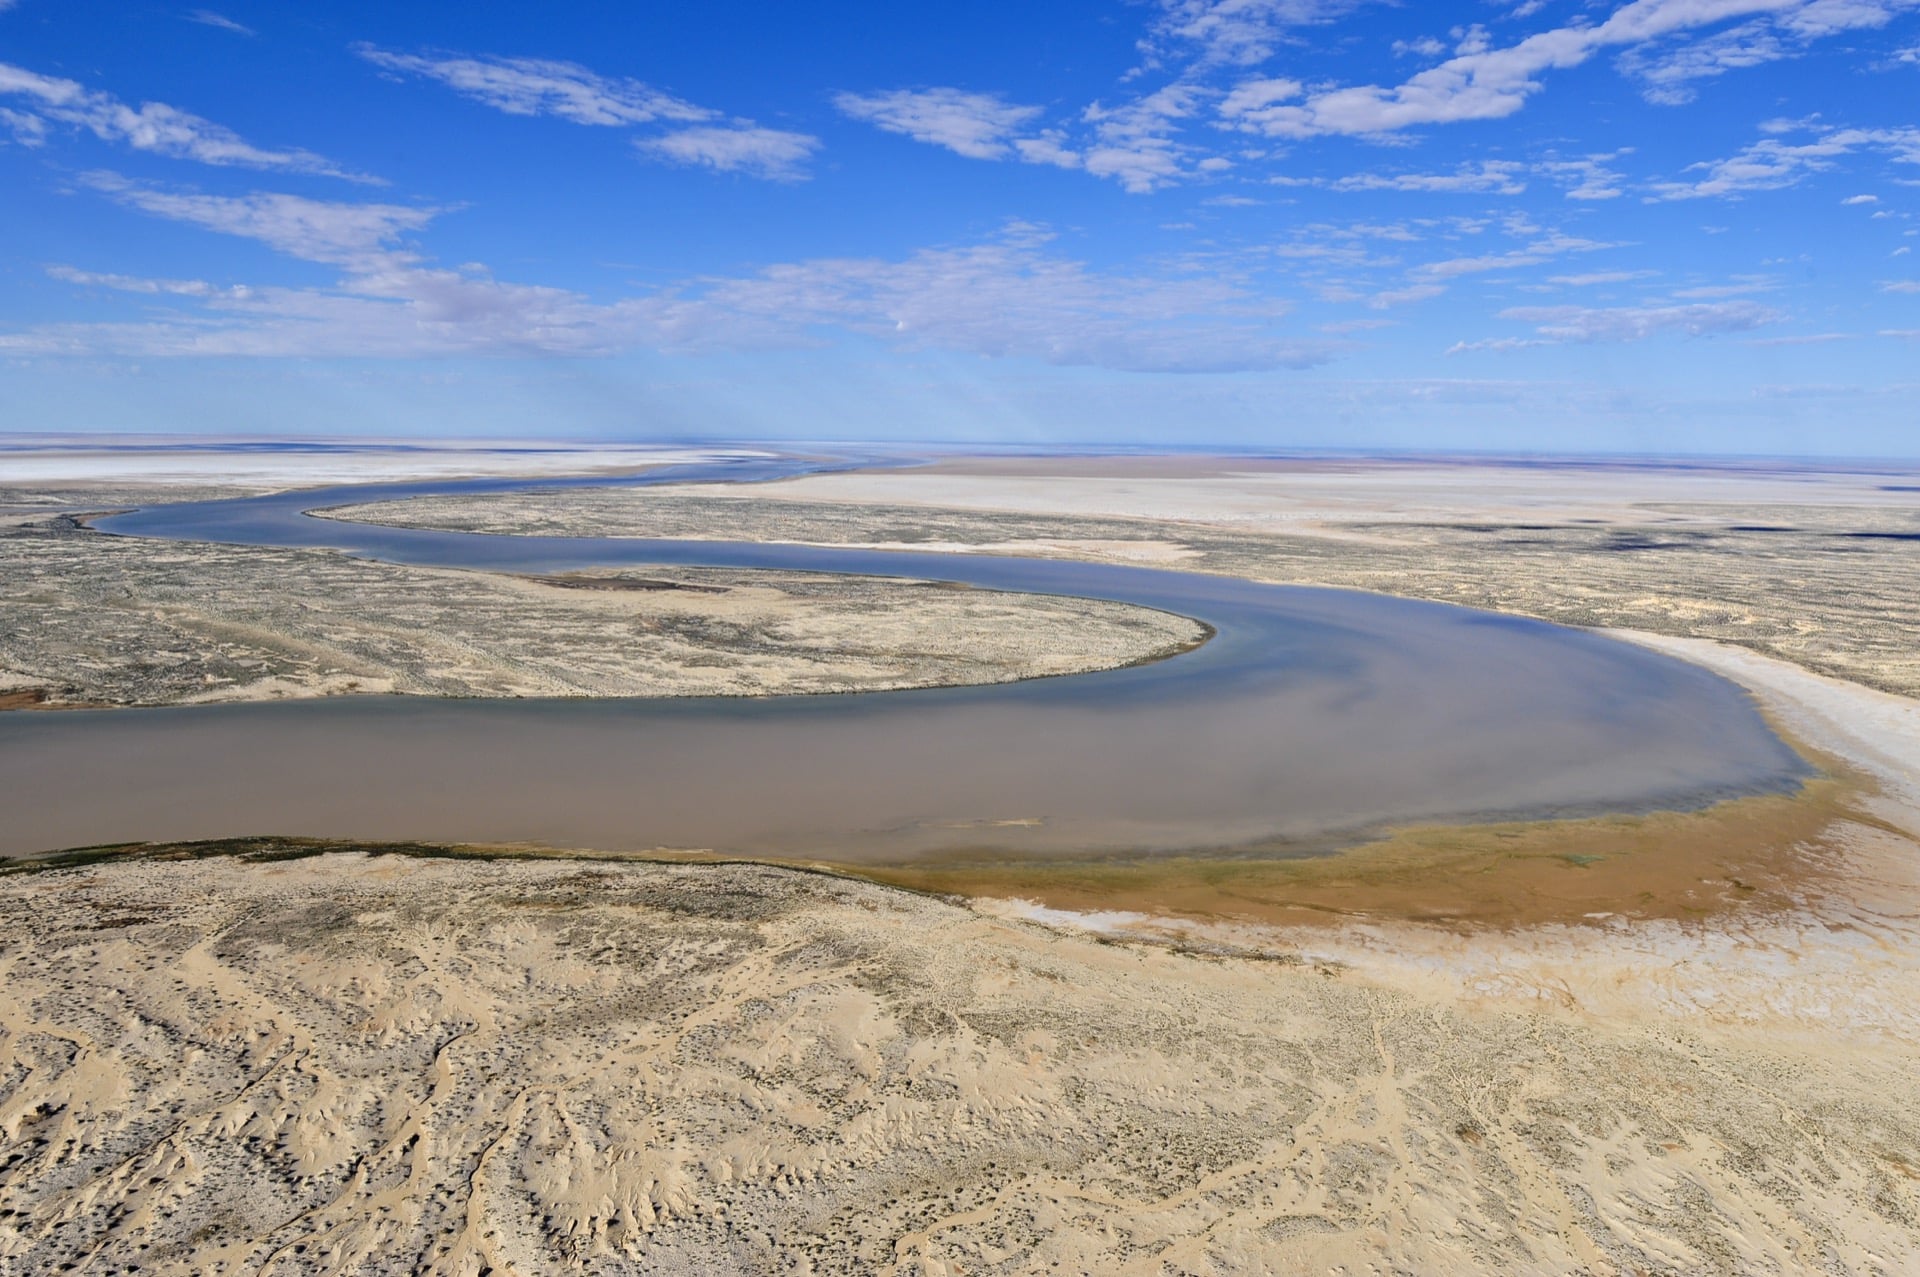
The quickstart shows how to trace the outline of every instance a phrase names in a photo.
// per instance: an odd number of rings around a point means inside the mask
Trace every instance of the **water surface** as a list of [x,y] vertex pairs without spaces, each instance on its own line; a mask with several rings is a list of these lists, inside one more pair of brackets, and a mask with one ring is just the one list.
[[[760,699],[450,701],[397,697],[0,716],[0,783],[11,797],[0,852],[23,853],[84,844],[266,834],[543,844],[621,850],[666,847],[874,862],[958,851],[1034,854],[1242,849],[1287,852],[1395,824],[1517,819],[1707,805],[1727,797],[1792,790],[1811,772],[1735,685],[1694,665],[1582,631],[1438,604],[1144,568],[1011,558],[699,541],[504,536],[389,528],[310,517],[305,510],[411,495],[553,487],[554,481],[484,480],[345,487],[240,500],[162,506],[100,521],[111,534],[282,546],[326,546],[397,563],[537,573],[625,565],[716,566],[863,573],[1114,600],[1178,612],[1212,625],[1218,636],[1193,652],[1147,666],[989,687]],[[803,472],[814,463],[781,459],[673,467],[635,482],[755,480]]]

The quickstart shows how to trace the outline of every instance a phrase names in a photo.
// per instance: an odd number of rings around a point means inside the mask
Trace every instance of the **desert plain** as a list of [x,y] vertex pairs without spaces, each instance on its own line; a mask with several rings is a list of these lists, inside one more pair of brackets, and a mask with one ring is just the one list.
[[[827,846],[806,866],[259,838],[214,845],[113,847],[11,865],[0,899],[0,1266],[5,1272],[1898,1273],[1920,1266],[1920,819],[1920,480],[1900,468],[1371,459],[963,457],[762,485],[514,492],[361,505],[327,517],[474,531],[764,540],[1084,558],[1411,595],[1587,626],[1671,651],[1739,682],[1824,774],[1798,798],[1511,829],[1418,830],[1307,862],[1206,869],[1207,887],[1086,870],[850,877]],[[166,489],[46,469],[1,496],[0,673],[19,713],[267,696],[760,694],[990,681],[1165,658],[1203,637],[1178,617],[1080,600],[695,570],[541,579],[396,568],[328,553],[125,541],[90,529],[86,514],[273,481],[184,465]]]

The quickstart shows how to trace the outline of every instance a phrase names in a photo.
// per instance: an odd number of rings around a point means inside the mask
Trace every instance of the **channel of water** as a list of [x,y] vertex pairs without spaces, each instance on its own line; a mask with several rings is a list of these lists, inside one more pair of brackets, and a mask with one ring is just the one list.
[[[112,535],[331,549],[395,563],[539,574],[608,566],[715,566],[865,574],[1113,600],[1193,616],[1217,631],[1201,648],[1151,665],[993,686],[781,698],[454,700],[391,696],[235,705],[0,714],[0,788],[10,796],[0,854],[86,845],[266,834],[637,850],[665,847],[860,863],[974,852],[1021,857],[1091,852],[1297,854],[1398,824],[1543,818],[1706,806],[1728,797],[1794,791],[1812,772],[1735,685],[1701,668],[1592,633],[1468,609],[1355,592],[1260,584],[1227,577],[1065,561],[726,542],[490,535],[393,528],[309,516],[311,510],[400,497],[560,486],[562,482],[494,479],[337,487],[247,499],[162,505],[98,521]],[[623,482],[759,481],[808,472],[820,463],[776,458],[666,467]]]

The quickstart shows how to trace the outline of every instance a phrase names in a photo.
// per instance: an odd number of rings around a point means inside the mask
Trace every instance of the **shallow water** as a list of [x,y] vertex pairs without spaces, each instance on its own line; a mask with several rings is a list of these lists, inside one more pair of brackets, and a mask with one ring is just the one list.
[[[1734,795],[1792,790],[1811,772],[1732,683],[1674,659],[1580,631],[1443,605],[1141,568],[1021,559],[730,543],[498,536],[387,528],[308,517],[305,510],[418,494],[562,486],[551,481],[485,480],[336,488],[245,500],[160,506],[98,523],[114,534],[288,546],[328,546],[399,563],[542,572],[615,565],[702,565],[854,572],[1107,599],[1165,609],[1209,623],[1218,636],[1194,652],[1148,666],[990,687],[771,699],[453,701],[388,697],[270,704],[0,715],[0,784],[11,797],[0,850],[13,854],[97,843],[263,834],[544,844],[617,850],[668,847],[877,862],[966,849],[1025,854],[1314,847],[1389,825],[1700,807]],[[803,472],[811,463],[781,459],[671,468],[635,482],[750,480]]]

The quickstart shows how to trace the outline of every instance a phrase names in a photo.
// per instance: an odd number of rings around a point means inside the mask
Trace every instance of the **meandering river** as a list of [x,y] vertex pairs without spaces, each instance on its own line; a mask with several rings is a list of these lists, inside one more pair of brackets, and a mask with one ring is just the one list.
[[[1212,625],[1217,636],[1196,650],[1149,666],[983,687],[764,699],[458,701],[390,696],[179,708],[0,714],[0,785],[9,797],[0,850],[11,855],[91,844],[266,834],[549,845],[617,850],[669,847],[859,862],[966,851],[1013,854],[1227,850],[1289,854],[1392,825],[1702,807],[1725,797],[1792,790],[1812,772],[1731,682],[1683,662],[1583,631],[1438,604],[1144,568],[1014,558],[718,542],[490,535],[393,528],[312,517],[310,510],[416,495],[557,486],[523,479],[367,485],[155,507],[99,521],[108,534],[279,546],[329,547],[393,563],[543,573],[613,565],[702,565],[869,574],[1113,600],[1181,613]],[[754,481],[807,472],[814,463],[782,459],[668,467],[623,482]]]

